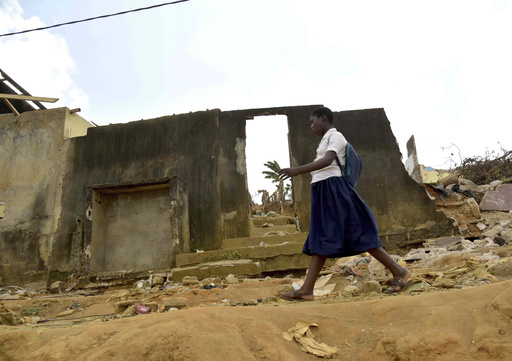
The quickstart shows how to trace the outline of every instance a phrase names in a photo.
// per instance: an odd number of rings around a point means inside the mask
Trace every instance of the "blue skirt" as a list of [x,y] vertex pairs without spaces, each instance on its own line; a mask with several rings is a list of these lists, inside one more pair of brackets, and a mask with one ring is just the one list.
[[332,177],[311,184],[311,217],[309,234],[303,248],[303,253],[310,255],[316,254],[334,258],[356,255],[373,248],[377,248],[382,246],[378,233],[377,223],[374,215],[361,197],[347,182],[344,177]]

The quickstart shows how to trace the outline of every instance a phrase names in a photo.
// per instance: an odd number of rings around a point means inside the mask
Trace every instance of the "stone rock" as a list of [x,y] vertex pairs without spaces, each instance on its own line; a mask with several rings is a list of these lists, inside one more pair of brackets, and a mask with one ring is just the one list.
[[198,278],[195,276],[185,276],[182,281],[181,283],[186,286],[191,285],[199,284]]
[[479,206],[477,202],[474,198],[468,198],[465,202],[469,204],[472,215],[476,218],[479,219],[481,218],[481,214]]
[[484,196],[480,204],[480,208],[485,211],[512,211],[512,184],[503,184],[494,190],[488,191]]
[[464,186],[465,186],[474,194],[476,193],[478,189],[478,185],[475,184],[475,183],[470,180],[462,178],[459,178],[459,183]]
[[488,227],[482,234],[482,236],[487,237],[493,238],[496,236],[501,235],[501,233],[503,230],[503,228],[499,225],[497,224],[492,227]]
[[114,306],[114,310],[115,314],[120,314],[124,312],[128,308],[131,306],[136,304],[138,302],[135,300],[126,300],[128,301],[124,301],[116,302]]
[[137,313],[137,309],[136,304],[133,304],[127,308],[121,315],[120,317],[124,317],[136,315]]
[[222,286],[222,280],[219,278],[206,278],[201,281],[202,285],[212,285],[212,284],[216,286]]
[[359,294],[359,289],[357,286],[351,285],[347,285],[349,286],[344,287],[343,292],[344,295],[351,296]]
[[279,297],[280,294],[283,293],[288,292],[292,292],[295,290],[293,286],[290,284],[283,284],[285,285],[280,285],[277,289],[276,295]]
[[250,299],[250,300],[244,303],[244,305],[249,306],[256,306],[258,305],[258,301],[253,299]]
[[495,238],[494,236],[493,242],[499,245],[500,246],[504,246],[510,243],[510,241],[509,241],[504,238],[500,236],[496,236]]
[[486,228],[488,227],[484,224],[485,223],[480,222],[475,225],[482,231]]
[[432,283],[432,287],[445,288],[453,288],[455,285],[455,281],[451,279],[447,279],[441,278],[443,279],[437,279]]
[[52,283],[49,290],[51,294],[52,293],[61,293],[61,290],[63,286],[63,283],[60,281],[56,281]]
[[229,284],[237,284],[239,283],[238,278],[236,278],[233,274],[229,274],[226,278],[226,282]]
[[272,217],[277,216],[277,213],[273,211],[269,211],[267,214],[267,217]]
[[496,190],[495,189],[503,184],[503,181],[499,180],[495,180],[490,183],[490,187],[492,190]]
[[369,281],[363,282],[360,288],[360,292],[363,294],[368,294],[372,292],[381,293],[382,291],[382,287],[378,281],[370,280],[372,281]]
[[145,289],[150,288],[150,282],[147,280],[141,280],[134,283],[134,287],[138,289]]
[[166,311],[172,308],[182,309],[188,305],[188,299],[183,297],[177,297],[173,298],[165,298],[163,299],[164,309]]
[[141,305],[146,306],[151,308],[151,312],[157,312],[159,308],[159,306],[157,302],[146,302],[141,304]]
[[152,279],[151,280],[151,285],[153,286],[157,285],[161,285],[165,283],[165,277],[161,275],[153,275]]
[[512,228],[510,229],[509,229],[502,231],[500,235],[504,238],[509,240],[512,239]]
[[266,298],[263,300],[263,303],[270,303],[277,302],[278,298],[275,296],[271,296]]

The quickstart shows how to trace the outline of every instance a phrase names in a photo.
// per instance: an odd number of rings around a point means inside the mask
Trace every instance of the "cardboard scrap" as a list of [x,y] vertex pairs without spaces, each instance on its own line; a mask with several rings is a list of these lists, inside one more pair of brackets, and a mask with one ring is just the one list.
[[[332,273],[319,277],[315,283],[313,293],[314,296],[317,297],[330,294],[334,289],[336,285],[337,284],[327,284],[330,280],[333,274]],[[299,289],[304,283],[304,279],[294,283],[293,285],[295,289]]]
[[300,345],[302,350],[309,353],[313,354],[319,357],[328,358],[332,358],[336,355],[338,351],[337,347],[333,347],[329,346],[324,343],[320,343],[314,339],[314,337],[309,327],[318,327],[317,323],[310,324],[299,322],[297,325],[289,329],[288,332],[283,332],[283,338],[288,341],[294,340]]

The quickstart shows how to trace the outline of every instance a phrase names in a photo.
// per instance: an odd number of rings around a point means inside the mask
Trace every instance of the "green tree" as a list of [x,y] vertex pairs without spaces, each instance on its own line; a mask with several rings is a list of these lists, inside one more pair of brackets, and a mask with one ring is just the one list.
[[277,194],[281,209],[281,213],[284,213],[283,208],[284,196],[285,190],[283,184],[283,180],[279,176],[279,172],[281,168],[277,161],[268,161],[263,165],[269,169],[268,171],[263,171],[262,174],[264,174],[266,179],[270,179],[273,183],[277,183]]

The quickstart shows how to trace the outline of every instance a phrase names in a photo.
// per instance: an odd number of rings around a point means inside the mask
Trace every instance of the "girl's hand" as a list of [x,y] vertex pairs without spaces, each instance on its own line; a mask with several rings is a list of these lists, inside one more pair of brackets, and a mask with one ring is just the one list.
[[287,168],[281,169],[278,173],[281,180],[285,180],[300,174],[296,166],[292,168]]

